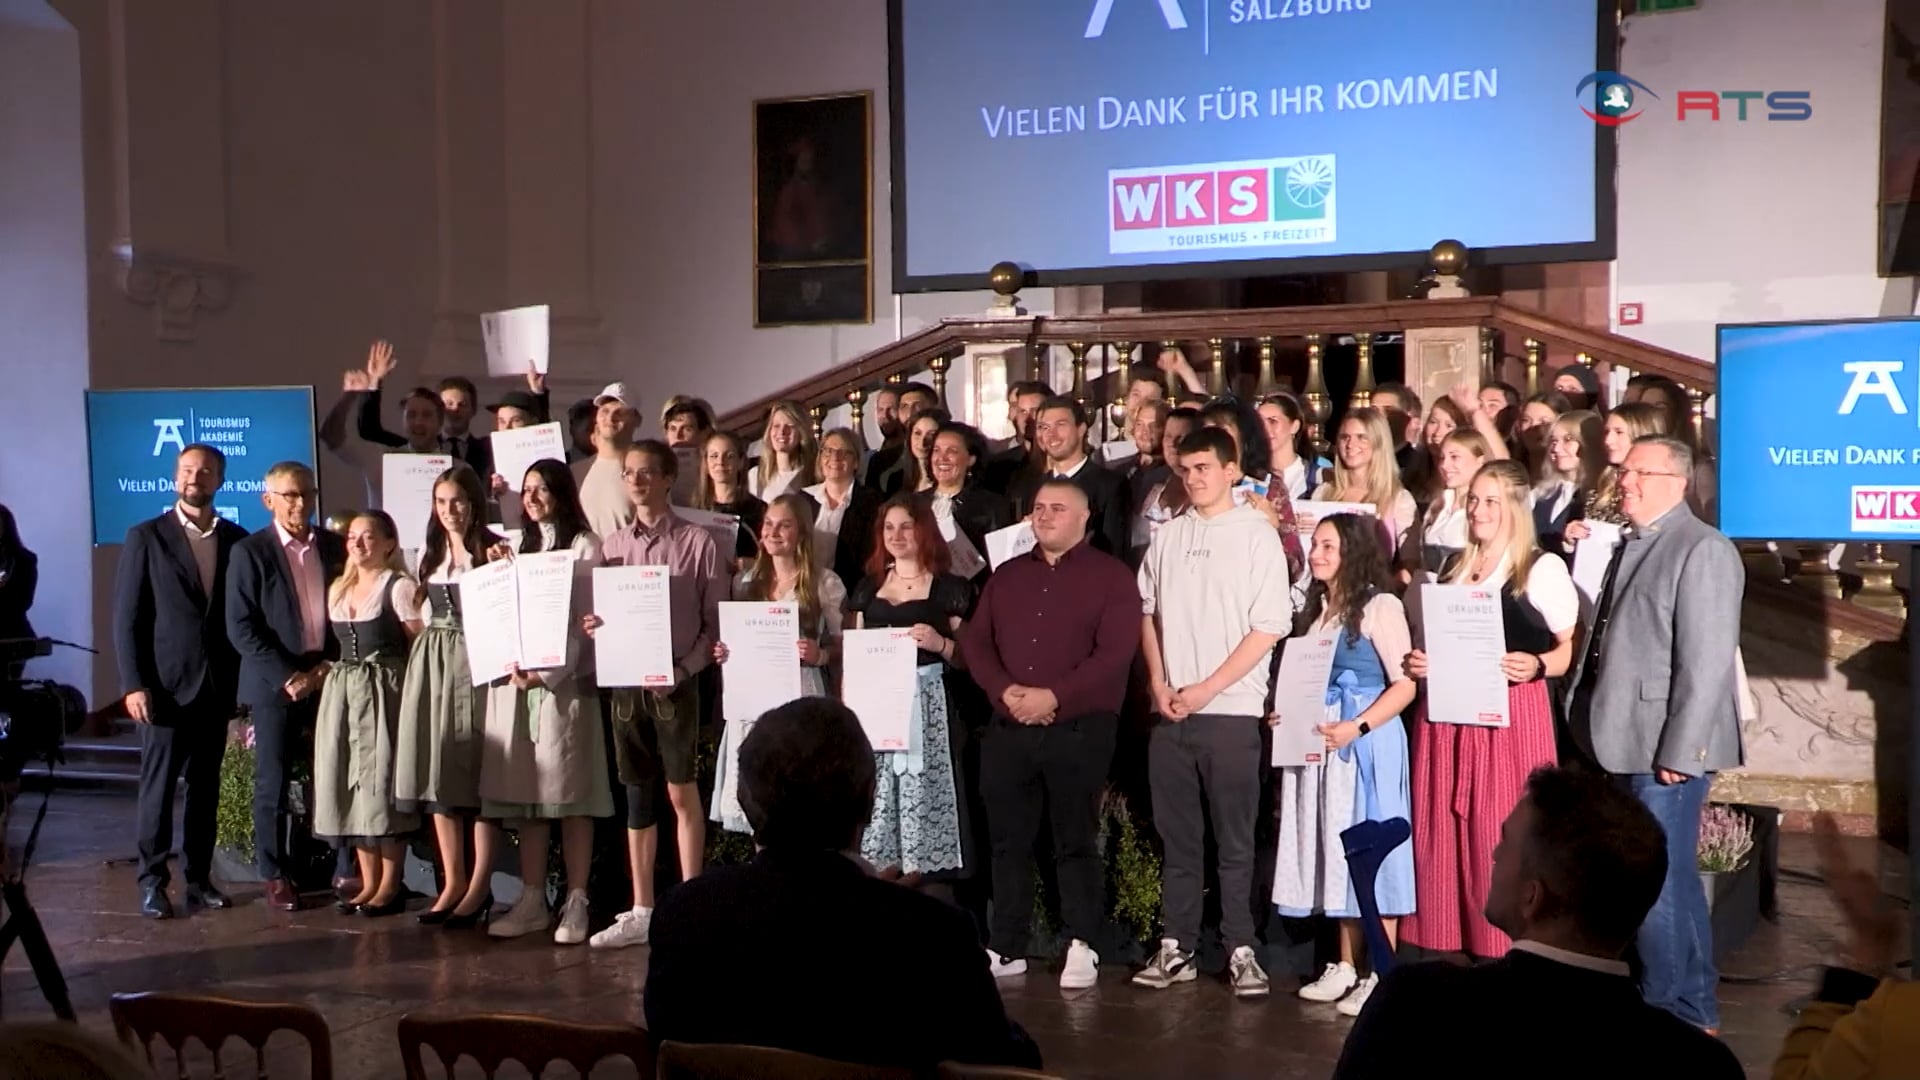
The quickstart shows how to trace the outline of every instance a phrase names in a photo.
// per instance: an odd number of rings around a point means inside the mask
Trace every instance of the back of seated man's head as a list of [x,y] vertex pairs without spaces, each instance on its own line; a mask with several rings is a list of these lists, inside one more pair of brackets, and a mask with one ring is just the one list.
[[1545,767],[1531,773],[1524,796],[1505,821],[1496,851],[1485,915],[1491,923],[1517,940],[1524,939],[1595,956],[1616,957],[1624,953],[1661,892],[1668,866],[1664,833],[1657,819],[1638,799],[1604,775]]
[[758,846],[773,851],[856,851],[871,813],[876,783],[874,752],[855,714],[838,701],[822,697],[801,698],[761,715],[739,750],[739,799]]

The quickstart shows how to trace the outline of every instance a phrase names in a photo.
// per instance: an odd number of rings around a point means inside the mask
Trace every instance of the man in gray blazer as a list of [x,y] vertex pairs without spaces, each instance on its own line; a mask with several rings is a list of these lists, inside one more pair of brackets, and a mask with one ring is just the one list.
[[1568,675],[1568,722],[1578,753],[1630,789],[1656,815],[1668,837],[1668,867],[1665,885],[1636,940],[1644,1000],[1710,1032],[1717,1031],[1718,1015],[1709,913],[1696,869],[1700,817],[1713,772],[1743,763],[1735,669],[1745,572],[1733,543],[1691,514],[1686,501],[1693,456],[1687,444],[1664,436],[1637,439],[1620,468],[1621,509],[1633,526],[1610,566],[1586,644]]

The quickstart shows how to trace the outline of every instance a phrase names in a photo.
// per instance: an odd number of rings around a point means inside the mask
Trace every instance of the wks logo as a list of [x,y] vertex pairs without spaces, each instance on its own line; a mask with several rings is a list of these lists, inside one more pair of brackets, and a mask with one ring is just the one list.
[[1920,533],[1920,486],[1853,486],[1851,490],[1852,516],[1852,530],[1856,532],[1879,533]]
[[[1087,40],[1103,37],[1116,0],[1096,0],[1084,36]],[[1179,0],[1156,0],[1161,15],[1170,31],[1187,29],[1188,24]],[[1133,0],[1133,2],[1144,2],[1144,0]]]
[[1109,253],[1116,254],[1264,247],[1332,243],[1335,239],[1335,156],[1326,154],[1219,163],[1111,170],[1108,181]]

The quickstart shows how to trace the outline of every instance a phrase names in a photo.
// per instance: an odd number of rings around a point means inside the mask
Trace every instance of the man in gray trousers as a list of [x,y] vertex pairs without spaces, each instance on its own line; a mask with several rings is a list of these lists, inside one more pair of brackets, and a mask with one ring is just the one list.
[[1609,568],[1587,641],[1569,675],[1568,718],[1571,735],[1586,763],[1612,774],[1653,812],[1668,836],[1668,870],[1664,888],[1635,940],[1644,1000],[1714,1034],[1719,1024],[1709,912],[1696,869],[1700,816],[1714,772],[1743,763],[1736,654],[1745,574],[1736,549],[1721,533],[1695,518],[1686,503],[1694,456],[1686,443],[1668,437],[1644,437],[1634,444],[1620,469],[1621,508],[1632,527]]

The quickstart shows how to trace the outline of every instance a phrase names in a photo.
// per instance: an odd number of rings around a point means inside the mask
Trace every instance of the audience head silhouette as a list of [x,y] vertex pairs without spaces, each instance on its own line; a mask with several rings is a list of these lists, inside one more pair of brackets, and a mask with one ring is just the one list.
[[1505,820],[1494,860],[1485,914],[1489,921],[1512,937],[1591,955],[1615,958],[1625,952],[1660,893],[1667,872],[1666,839],[1658,821],[1640,801],[1604,775],[1541,767],[1529,777],[1524,796]]
[[876,784],[875,754],[855,714],[838,701],[821,697],[801,698],[761,715],[739,750],[739,800],[759,846],[772,851],[856,851],[871,814]]

